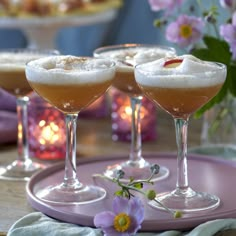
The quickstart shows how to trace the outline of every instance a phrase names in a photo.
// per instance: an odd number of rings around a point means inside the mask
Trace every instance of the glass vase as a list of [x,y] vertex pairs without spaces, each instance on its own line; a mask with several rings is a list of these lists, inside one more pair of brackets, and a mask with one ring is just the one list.
[[192,151],[202,154],[217,156],[228,158],[233,159],[231,158],[236,158],[236,98],[230,95],[223,100],[223,101],[204,113],[203,119],[203,123],[201,135],[201,146]]

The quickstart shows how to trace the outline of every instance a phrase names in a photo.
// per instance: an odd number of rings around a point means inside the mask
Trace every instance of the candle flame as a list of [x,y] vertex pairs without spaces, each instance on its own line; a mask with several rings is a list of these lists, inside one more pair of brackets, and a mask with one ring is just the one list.
[[22,139],[22,132],[23,128],[21,124],[18,124],[18,138],[21,139]]
[[39,139],[40,144],[44,145],[47,144],[52,144],[56,142],[60,139],[60,132],[59,134],[60,129],[58,125],[53,122],[49,123],[51,124],[46,125],[46,121],[45,120],[41,120],[39,123],[39,125],[41,128],[41,135]]
[[131,115],[132,114],[132,110],[130,106],[126,106],[125,108],[125,112],[127,115]]
[[[123,120],[130,120],[131,122],[130,118],[132,114],[132,108],[129,106],[125,106],[122,110],[121,108],[120,115]],[[143,107],[141,107],[140,114],[140,119],[142,119],[148,114],[148,110]]]

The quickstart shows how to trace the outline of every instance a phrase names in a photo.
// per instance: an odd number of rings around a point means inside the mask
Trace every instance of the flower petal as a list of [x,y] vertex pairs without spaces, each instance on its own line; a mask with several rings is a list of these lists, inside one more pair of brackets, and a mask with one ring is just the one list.
[[115,216],[113,212],[107,211],[103,211],[105,212],[97,213],[99,214],[95,215],[94,220],[94,225],[98,228],[105,228],[113,226],[111,227],[113,227],[114,218]]
[[[180,15],[175,22],[170,23],[167,27],[166,32],[166,36],[167,40],[171,42],[176,43],[181,47],[184,47],[189,46],[200,40],[203,35],[203,33],[204,23],[202,19],[198,17],[185,15]],[[191,30],[189,34],[183,34],[186,32],[181,30],[186,29],[186,27],[190,29]]]
[[132,217],[131,220],[131,224],[128,231],[129,231],[130,235],[136,235],[137,231],[141,228],[141,224],[138,222],[136,218]]
[[129,205],[130,203],[130,215],[134,216],[136,219],[138,223],[138,224],[142,223],[142,222],[144,218],[144,206],[142,202],[139,198],[135,197],[131,199]]
[[166,10],[171,12],[172,11],[177,7],[181,5],[183,1],[184,0],[148,0],[149,4],[151,8],[151,10],[155,11]]
[[122,212],[128,214],[129,214],[129,199],[122,197],[118,197],[118,196],[114,198],[113,203],[113,210],[115,214],[118,214]]
[[109,227],[107,228],[103,228],[103,232],[105,236],[126,236],[124,235],[130,236],[126,234],[124,234],[115,230],[114,227]]
[[229,43],[234,41],[236,38],[236,27],[232,26],[234,25],[228,24],[223,24],[225,25],[221,25],[220,28],[220,33],[223,38],[228,42],[229,42]]

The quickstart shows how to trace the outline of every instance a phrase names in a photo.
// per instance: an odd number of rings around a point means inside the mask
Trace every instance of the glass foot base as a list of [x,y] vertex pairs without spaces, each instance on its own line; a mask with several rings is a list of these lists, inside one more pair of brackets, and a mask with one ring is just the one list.
[[60,185],[53,186],[49,186],[44,189],[39,190],[36,194],[37,197],[41,200],[47,203],[56,204],[60,204],[64,205],[71,204],[83,204],[92,203],[103,199],[106,195],[106,191],[102,188],[95,186],[84,185],[80,184],[76,184],[72,186],[65,186],[64,184],[60,184]]
[[38,171],[43,169],[45,166],[39,163],[32,162],[31,160],[23,161],[16,160],[7,166],[3,167],[0,167],[0,179],[11,180],[19,180],[28,181],[32,175]]
[[[130,177],[132,177],[136,180],[141,180],[149,178],[151,174],[151,164],[145,161],[146,160],[142,160],[138,162],[127,161],[127,162],[117,164],[112,166],[108,166],[104,174],[106,176],[109,178],[113,178],[117,177],[117,172],[122,169],[125,173],[124,177],[120,180],[127,183],[130,179]],[[158,181],[167,178],[169,174],[169,169],[164,166],[160,166],[160,168],[159,173],[155,175],[152,179],[152,181]]]
[[[171,210],[175,211],[177,210],[179,211],[188,213],[214,209],[214,208],[218,207],[220,203],[220,199],[216,196],[205,192],[196,192],[189,188],[185,191],[179,192],[181,191],[176,190],[172,192],[163,193],[157,195],[156,200],[158,201],[166,207],[167,207]],[[149,203],[152,207],[157,208],[163,210],[165,210],[161,205],[154,201],[150,201]]]

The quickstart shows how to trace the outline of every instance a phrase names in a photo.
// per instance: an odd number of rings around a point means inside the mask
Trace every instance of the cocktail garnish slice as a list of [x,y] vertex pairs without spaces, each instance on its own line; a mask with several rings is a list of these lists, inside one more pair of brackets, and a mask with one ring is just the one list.
[[119,62],[126,66],[133,67],[136,65],[130,60],[118,60],[118,62]]
[[182,63],[183,59],[172,59],[165,61],[165,62],[163,66],[166,68],[174,68],[178,66]]

